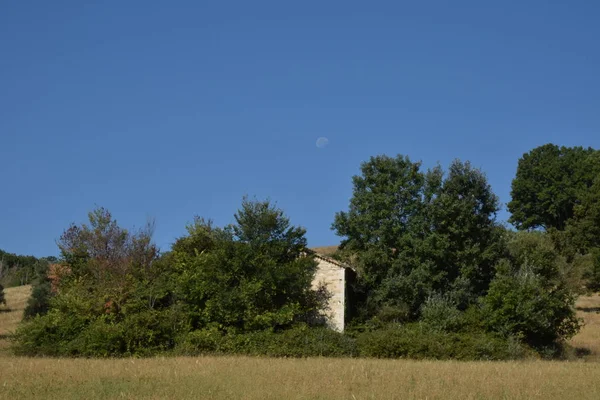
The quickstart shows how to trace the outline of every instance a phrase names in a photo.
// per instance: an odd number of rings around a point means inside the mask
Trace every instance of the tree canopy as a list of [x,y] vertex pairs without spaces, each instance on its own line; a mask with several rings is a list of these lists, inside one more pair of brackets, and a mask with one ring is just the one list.
[[152,223],[137,231],[122,228],[105,208],[90,211],[87,223],[69,226],[59,239],[60,258],[33,261],[29,268],[35,286],[25,314],[25,322],[16,334],[16,351],[24,354],[100,356],[156,354],[165,351],[286,355],[345,355],[480,358],[514,358],[536,349],[542,353],[558,348],[580,328],[574,309],[575,296],[583,290],[582,276],[589,290],[600,287],[600,182],[600,154],[596,150],[545,145],[523,156],[513,183],[512,220],[522,233],[508,230],[495,219],[500,205],[484,173],[467,162],[456,160],[444,170],[440,165],[426,170],[406,156],[374,156],[361,165],[360,174],[352,178],[353,193],[347,210],[336,213],[332,227],[342,239],[339,251],[333,255],[351,264],[357,271],[348,276],[346,322],[352,333],[347,336],[327,329],[323,324],[328,298],[327,287],[313,287],[317,263],[307,248],[306,229],[293,225],[282,210],[269,201],[243,199],[231,225],[217,226],[209,219],[195,217],[184,235],[162,254],[152,240]]
[[192,311],[193,318],[192,325],[196,328],[212,327],[236,332],[266,329],[276,329],[288,326],[301,320],[306,321],[315,316],[321,305],[318,294],[310,289],[317,265],[312,258],[302,254],[306,249],[305,229],[291,225],[283,211],[275,207],[268,201],[251,201],[245,198],[240,209],[235,215],[236,223],[222,228],[215,228],[211,222],[198,218],[188,228],[188,236],[180,238],[173,247],[174,268],[178,271],[177,290],[178,296]]
[[558,146],[553,144],[547,144],[536,148],[523,155],[518,164],[516,175],[512,183],[511,200],[508,204],[508,208],[511,213],[509,221],[519,230],[543,228],[547,230],[553,228],[564,231],[568,221],[574,216],[576,206],[594,182],[600,171],[600,165],[597,151],[591,148]]
[[366,301],[363,315],[374,315],[391,307],[406,308],[415,317],[427,297],[435,293],[447,293],[455,297],[457,302],[465,306],[484,293],[493,275],[494,264],[499,255],[502,230],[494,219],[498,208],[498,200],[483,174],[467,162],[454,161],[446,174],[440,167],[423,172],[419,162],[413,162],[407,157],[400,155],[394,158],[386,156],[373,157],[361,166],[362,174],[353,178],[354,189],[348,212],[337,213],[332,228],[343,238],[341,248],[348,253],[354,255],[360,271],[359,275]]

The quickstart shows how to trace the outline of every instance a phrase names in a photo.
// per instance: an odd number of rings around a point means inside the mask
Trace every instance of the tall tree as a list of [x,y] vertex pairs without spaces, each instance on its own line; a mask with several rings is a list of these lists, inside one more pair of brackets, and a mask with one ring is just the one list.
[[188,229],[188,236],[178,239],[174,245],[172,254],[179,277],[177,286],[179,299],[189,307],[193,328],[214,328],[236,332],[283,328],[301,320],[307,320],[317,312],[321,305],[318,294],[310,288],[317,266],[312,258],[302,255],[306,248],[305,229],[291,225],[289,220],[282,211],[266,201],[251,201],[245,198],[240,209],[235,215],[236,223],[224,228],[215,228],[209,220],[197,219]]
[[370,317],[396,308],[396,315],[405,307],[414,317],[427,297],[435,293],[451,294],[464,306],[485,291],[493,273],[493,266],[502,248],[497,244],[503,230],[494,222],[499,203],[483,174],[468,163],[454,161],[446,176],[440,167],[424,172],[420,171],[420,163],[411,162],[408,157],[376,156],[361,166],[362,175],[353,177],[354,191],[350,203],[349,211],[337,213],[332,228],[343,238],[341,246],[343,252],[354,255],[359,272],[359,293],[363,294],[363,316]]
[[517,229],[521,230],[542,228],[547,230],[553,228],[564,231],[568,220],[574,216],[574,209],[582,195],[592,186],[594,179],[600,172],[600,163],[598,163],[597,151],[591,148],[575,147],[562,147],[552,144],[547,144],[536,148],[523,155],[519,161],[516,176],[512,183],[511,200],[508,204],[508,208],[512,215],[509,220]]
[[78,296],[83,296],[89,303],[89,312],[93,314],[103,314],[110,306],[110,312],[117,315],[123,311],[126,303],[131,300],[136,288],[136,281],[145,280],[148,287],[161,276],[160,264],[156,263],[159,257],[159,251],[151,241],[152,228],[150,224],[138,232],[131,232],[119,226],[109,211],[103,208],[98,208],[88,214],[89,224],[72,225],[63,233],[58,243],[61,253],[61,263],[62,267],[60,279],[55,278],[55,285],[58,291],[69,288],[76,291]]

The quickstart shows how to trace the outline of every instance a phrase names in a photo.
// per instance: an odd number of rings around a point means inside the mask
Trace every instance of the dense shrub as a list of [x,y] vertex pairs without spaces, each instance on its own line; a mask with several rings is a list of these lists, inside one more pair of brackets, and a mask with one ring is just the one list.
[[485,299],[485,312],[489,328],[506,335],[513,334],[522,335],[525,341],[534,346],[546,346],[562,339],[568,339],[576,333],[580,326],[573,310],[574,297],[566,288],[557,287],[553,289],[545,288],[539,277],[532,273],[524,271],[518,274],[498,276],[493,283],[488,294]]
[[448,297],[437,294],[429,297],[421,308],[421,321],[431,329],[447,332],[452,332],[460,330],[465,323],[462,312],[457,309],[456,303],[449,299]]
[[383,358],[441,359],[476,360],[495,360],[523,358],[531,354],[527,347],[514,338],[504,338],[483,332],[445,332],[430,329],[426,324],[418,323],[406,324],[408,325],[390,327],[360,334],[357,338],[357,343],[361,356]]
[[225,334],[215,329],[197,330],[187,334],[177,349],[177,353],[190,354],[231,354],[260,355],[278,357],[308,357],[325,356],[329,357],[352,356],[358,355],[358,350],[354,339],[346,335],[321,327],[309,327],[304,325],[279,332],[263,331],[239,334]]
[[304,253],[307,245],[304,228],[292,226],[283,212],[266,201],[251,201],[244,199],[242,207],[235,215],[236,223],[224,228],[213,227],[210,221],[198,219],[188,229],[188,235],[177,240],[173,247],[172,255],[176,282],[175,286],[178,299],[191,311],[193,329],[204,329],[211,326],[218,326],[221,330],[236,333],[285,328],[300,322],[315,320],[324,299],[323,293],[312,290],[311,284],[316,270],[316,262]]
[[52,310],[47,315],[34,317],[23,323],[16,333],[13,349],[17,354],[34,356],[38,355],[61,356],[103,357],[114,356],[146,356],[169,350],[174,347],[176,338],[180,336],[189,329],[185,322],[184,316],[172,310],[159,311],[150,310],[133,314],[117,321],[109,315],[104,315],[93,319],[82,317],[74,313],[68,314]]
[[508,244],[508,256],[497,265],[497,273],[483,302],[484,315],[489,329],[505,335],[520,335],[530,345],[540,348],[571,337],[578,331],[579,325],[574,309],[576,295],[567,280],[569,265],[554,247],[550,239],[545,234],[534,232],[523,232],[514,236]]

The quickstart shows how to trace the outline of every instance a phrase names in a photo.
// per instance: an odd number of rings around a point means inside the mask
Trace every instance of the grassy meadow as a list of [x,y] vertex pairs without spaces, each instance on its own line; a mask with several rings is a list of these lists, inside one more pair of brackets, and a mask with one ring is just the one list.
[[31,289],[27,286],[5,289],[8,305],[0,308],[0,399],[81,399],[143,398],[148,399],[286,399],[479,399],[496,398],[507,399],[528,398],[551,399],[600,399],[600,296],[581,297],[577,305],[579,314],[587,324],[572,341],[581,357],[578,361],[467,362],[357,359],[280,359],[237,357],[175,357],[140,359],[73,359],[21,358],[10,355],[7,339],[18,324]]

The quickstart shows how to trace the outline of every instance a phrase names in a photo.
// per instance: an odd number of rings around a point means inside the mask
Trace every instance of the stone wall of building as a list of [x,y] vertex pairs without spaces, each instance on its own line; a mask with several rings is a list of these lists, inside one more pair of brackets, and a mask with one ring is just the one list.
[[318,263],[318,268],[312,284],[315,289],[322,285],[324,285],[331,296],[328,302],[327,309],[322,311],[327,320],[330,327],[340,332],[344,331],[345,309],[345,283],[346,269],[333,261],[317,256],[314,258]]

